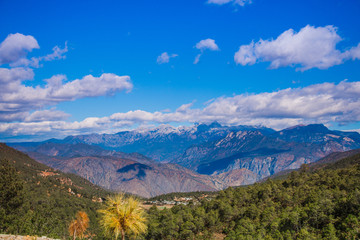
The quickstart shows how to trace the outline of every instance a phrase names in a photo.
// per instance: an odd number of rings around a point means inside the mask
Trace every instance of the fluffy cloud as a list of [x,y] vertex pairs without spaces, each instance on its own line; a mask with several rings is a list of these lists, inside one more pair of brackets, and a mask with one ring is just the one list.
[[202,52],[196,56],[194,62],[194,64],[197,64],[199,62],[200,58],[205,50],[218,51],[220,50],[218,46],[215,42],[215,40],[209,38],[200,41],[194,46]]
[[219,49],[219,48],[217,44],[216,45],[215,40],[208,38],[209,39],[201,40],[201,41],[197,43],[195,47],[198,49],[203,51],[204,50],[208,49],[214,51],[220,50]]
[[157,63],[159,64],[168,63],[170,60],[170,58],[174,58],[178,56],[177,54],[172,54],[170,55],[166,52],[163,53],[159,56],[157,58]]
[[72,101],[81,98],[111,95],[120,91],[131,91],[133,86],[129,76],[120,76],[110,73],[105,73],[98,77],[91,75],[84,76],[84,78],[67,81],[66,75],[57,75],[45,80],[45,84],[41,84],[33,86],[25,85],[23,82],[34,79],[34,70],[30,67],[40,67],[40,61],[51,61],[65,58],[65,54],[68,50],[66,42],[64,49],[56,46],[52,49],[54,51],[48,55],[27,59],[27,53],[40,46],[34,37],[17,33],[11,34],[0,44],[0,64],[9,64],[7,68],[5,67],[0,68],[0,122],[8,122],[21,121],[28,122],[24,125],[28,126],[30,122],[41,122],[65,120],[69,115],[63,112],[52,109],[45,109],[48,107],[64,101]]
[[27,67],[40,67],[40,61],[51,61],[61,59],[65,59],[66,56],[64,54],[68,51],[67,42],[65,42],[65,46],[63,49],[56,45],[52,50],[54,52],[45,56],[36,57],[32,57],[31,59],[26,58],[28,53],[34,49],[38,49],[40,48],[37,41],[33,36],[17,33],[15,34],[9,34],[5,40],[0,44],[0,65],[8,64],[12,67],[26,66]]
[[250,0],[208,0],[207,3],[212,4],[223,5],[229,3],[233,3],[235,5],[244,6],[245,4],[249,4],[253,2]]
[[[42,115],[51,114],[46,112],[33,113],[35,121],[18,123],[0,123],[0,134],[5,135],[44,134],[50,134],[60,136],[96,132],[116,132],[125,127],[132,127],[144,124],[211,122],[216,121],[228,125],[262,125],[279,129],[299,124],[319,123],[338,124],[346,124],[360,121],[360,82],[353,82],[343,81],[338,84],[330,83],[317,84],[302,88],[290,88],[277,91],[254,94],[243,94],[230,97],[221,97],[208,102],[203,108],[194,108],[193,103],[185,104],[174,111],[170,112],[157,111],[153,112],[138,110],[121,113],[115,113],[110,116],[101,118],[92,117],[79,122],[68,122],[60,120],[63,114],[58,112],[58,121],[42,121]],[[27,119],[31,120],[31,114]]]
[[0,65],[2,64],[6,64],[18,61],[20,59],[26,56],[29,51],[30,53],[33,49],[37,49],[40,47],[39,46],[35,38],[29,35],[28,36],[18,33],[15,34],[9,34],[5,40],[0,44]]
[[[116,92],[123,91],[130,91],[133,87],[129,76],[120,76],[106,72],[99,77],[88,75],[80,79],[78,79],[64,83],[66,76],[62,75],[58,75],[46,80],[47,84],[43,87],[37,86],[35,87],[25,86],[22,81],[32,78],[33,74],[31,70],[22,68],[4,69],[0,69],[0,85],[4,85],[0,90],[0,121],[9,121],[9,117],[3,118],[2,120],[2,116],[41,108],[61,102],[66,101],[74,101],[72,100],[88,97],[93,97],[106,95],[110,95]],[[15,117],[20,115],[12,115]],[[20,119],[12,119],[15,120],[22,120]]]
[[357,60],[355,59],[359,60],[360,58],[360,43],[355,47],[353,47],[349,50],[343,53],[343,55],[344,59],[348,59]]
[[307,25],[298,32],[295,32],[292,28],[284,32],[274,40],[264,40],[260,39],[258,42],[240,46],[239,50],[235,54],[234,59],[236,63],[243,65],[252,65],[258,62],[270,62],[270,68],[277,68],[287,66],[297,66],[299,70],[304,71],[313,68],[326,69],[335,65],[341,64],[348,59],[359,59],[360,51],[360,45],[344,52],[342,52],[336,48],[337,43],[343,39],[337,34],[337,28],[333,26],[315,27]]
[[123,91],[131,91],[133,86],[130,80],[130,76],[119,76],[115,74],[109,73],[104,73],[99,77],[95,77],[91,75],[87,75],[81,79],[77,79],[67,83],[63,85],[62,81],[65,80],[65,76],[61,75],[54,76],[50,79],[46,80],[48,83],[44,89],[46,93],[45,95],[49,101],[66,101],[78,99],[78,98],[91,97],[110,95],[116,92]]

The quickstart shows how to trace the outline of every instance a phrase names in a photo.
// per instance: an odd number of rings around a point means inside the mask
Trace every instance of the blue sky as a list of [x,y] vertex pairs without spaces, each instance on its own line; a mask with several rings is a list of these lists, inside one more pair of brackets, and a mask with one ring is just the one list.
[[334,129],[360,129],[360,111],[360,19],[360,2],[356,0],[331,1],[210,0],[152,1],[31,1],[0,0],[0,94],[0,140],[7,141],[46,139],[52,137],[59,138],[72,134],[115,132],[125,129],[162,124],[187,125],[197,122],[210,122],[215,120],[227,125],[242,124],[262,125],[279,129],[298,124],[323,123]]

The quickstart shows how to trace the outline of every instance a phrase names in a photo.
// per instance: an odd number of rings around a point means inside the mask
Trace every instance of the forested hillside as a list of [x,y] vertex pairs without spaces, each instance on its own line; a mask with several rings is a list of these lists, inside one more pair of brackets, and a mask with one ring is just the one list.
[[0,144],[0,233],[7,233],[38,236],[45,236],[57,238],[66,238],[68,235],[68,228],[71,221],[79,210],[85,211],[89,215],[90,223],[88,234],[94,234],[101,240],[102,232],[98,226],[97,219],[98,213],[95,211],[99,208],[101,200],[111,193],[106,191],[82,178],[72,174],[67,174],[57,171],[35,161],[24,154],[9,147],[4,144]]
[[231,188],[219,192],[215,200],[204,200],[198,205],[182,205],[176,206],[171,209],[159,211],[154,207],[149,210],[149,228],[145,239],[210,239],[215,236],[229,239],[360,239],[360,156],[359,154],[312,171],[305,165],[298,171],[292,172],[286,180],[271,180],[245,187]]

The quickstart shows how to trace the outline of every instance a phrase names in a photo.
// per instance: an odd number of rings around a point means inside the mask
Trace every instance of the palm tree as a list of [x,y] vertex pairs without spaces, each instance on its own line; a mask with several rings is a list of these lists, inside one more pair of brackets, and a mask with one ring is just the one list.
[[116,240],[121,234],[122,240],[125,240],[125,235],[133,234],[135,236],[146,231],[147,227],[145,223],[146,219],[144,215],[144,211],[139,205],[139,201],[132,197],[125,198],[123,194],[118,194],[112,197],[110,195],[105,203],[105,207],[99,211],[102,215],[100,223],[104,228],[107,234],[114,235]]
[[84,237],[84,233],[88,227],[89,225],[89,220],[88,216],[85,212],[81,211],[79,211],[76,216],[76,219],[75,219],[70,223],[69,230],[70,235],[72,236],[74,240],[77,238],[75,237],[80,237],[81,239]]

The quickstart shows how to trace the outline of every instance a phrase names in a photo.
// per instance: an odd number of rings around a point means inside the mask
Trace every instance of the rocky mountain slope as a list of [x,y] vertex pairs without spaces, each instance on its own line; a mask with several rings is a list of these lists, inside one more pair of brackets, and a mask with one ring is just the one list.
[[246,169],[251,171],[254,175],[256,181],[286,169],[294,169],[298,168],[304,163],[311,163],[320,159],[333,152],[340,152],[360,147],[360,134],[350,132],[332,131],[321,125],[298,126],[270,134],[264,134],[258,130],[232,131],[223,138],[214,141],[192,146],[186,150],[183,156],[174,162],[183,165],[203,174],[215,175],[238,169]]
[[[359,159],[360,159],[360,149],[353,149],[355,150],[351,150],[343,152],[334,152],[326,156],[315,162],[308,164],[307,167],[313,171],[318,169],[321,168],[325,168],[329,166],[338,166],[339,162],[347,166],[352,165],[358,163]],[[270,176],[269,178],[274,179],[285,179],[291,172],[295,171],[299,171],[301,169],[297,168],[299,169],[287,169]],[[357,162],[349,162],[349,159],[355,159]],[[268,178],[266,178],[261,181],[264,181]]]
[[123,191],[145,197],[150,197],[165,193],[174,192],[205,191],[212,191],[222,189],[222,185],[217,183],[209,176],[201,175],[180,166],[172,164],[161,164],[157,163],[149,164],[145,164],[126,159],[111,157],[95,157],[89,156],[87,157],[78,157],[59,160],[55,158],[45,160],[46,164],[63,171],[77,174],[100,186],[117,191]]
[[97,185],[116,191],[122,191],[138,195],[144,197],[150,197],[166,193],[173,192],[208,191],[212,191],[219,190],[226,187],[222,182],[213,177],[199,174],[177,164],[158,163],[140,154],[128,154],[120,152],[105,150],[97,146],[92,146],[84,144],[75,144],[43,143],[28,148],[14,145],[23,150],[28,149],[27,154],[38,161],[49,166],[65,172],[77,174]]

